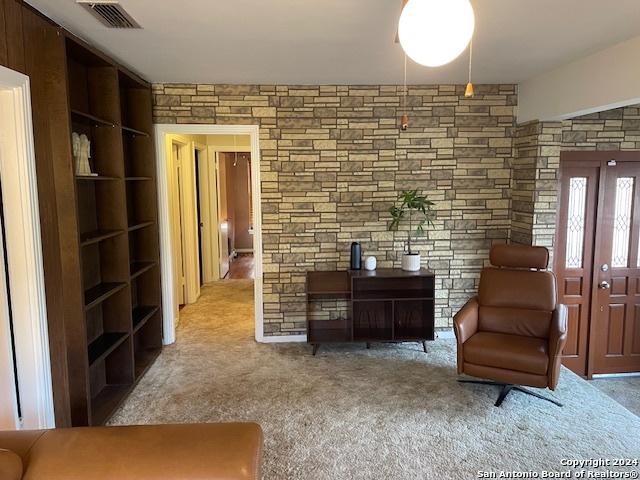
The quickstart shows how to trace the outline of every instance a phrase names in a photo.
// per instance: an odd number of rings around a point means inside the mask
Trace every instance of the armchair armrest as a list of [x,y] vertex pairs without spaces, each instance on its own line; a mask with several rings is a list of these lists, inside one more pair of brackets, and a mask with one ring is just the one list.
[[549,388],[553,390],[556,386],[559,378],[562,352],[567,339],[567,323],[568,313],[567,306],[559,303],[553,313],[549,331],[549,343],[548,348],[549,350],[550,364],[548,376]]
[[473,335],[478,331],[478,319],[479,305],[477,297],[473,297],[456,313],[453,320],[454,326],[454,331],[457,342],[457,370],[459,375],[464,372],[464,357],[463,344]]
[[549,353],[551,357],[560,356],[567,338],[567,316],[568,318],[567,306],[559,303],[553,313],[549,333]]
[[478,317],[479,305],[477,297],[471,297],[467,302],[455,315],[453,319],[454,327],[454,331],[459,347],[478,331]]

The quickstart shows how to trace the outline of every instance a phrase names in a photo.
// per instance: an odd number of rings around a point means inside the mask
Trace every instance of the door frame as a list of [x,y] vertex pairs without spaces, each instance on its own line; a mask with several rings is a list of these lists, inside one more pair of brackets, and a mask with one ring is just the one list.
[[254,224],[254,235],[253,239],[255,268],[254,295],[255,305],[255,339],[259,342],[264,342],[263,313],[263,286],[262,275],[263,271],[262,256],[261,200],[259,130],[259,125],[224,125],[202,124],[154,124],[154,130],[156,143],[158,190],[159,224],[160,240],[160,257],[162,277],[163,329],[163,344],[170,344],[175,342],[175,327],[177,320],[175,299],[173,289],[173,268],[171,256],[172,249],[168,183],[168,165],[165,144],[166,135],[174,134],[181,135],[249,135],[251,147],[252,177]]
[[[595,307],[593,299],[597,292],[598,274],[595,265],[597,247],[601,242],[597,225],[597,219],[602,217],[604,210],[603,198],[598,190],[596,201],[596,209],[593,213],[594,218],[593,249],[591,262],[592,266],[591,277],[591,288],[589,292],[589,318],[587,330],[586,378],[591,379],[595,377],[625,375],[629,374],[594,374],[594,350],[591,346],[591,340],[595,334],[596,324],[593,320],[593,311]],[[606,177],[606,169],[600,168],[605,161],[612,160],[622,163],[629,162],[635,162],[640,164],[640,151],[635,150],[623,151],[570,150],[560,152],[560,158],[559,175],[561,175],[563,164],[580,162],[581,166],[600,167],[598,182],[599,188],[603,187]],[[560,232],[561,206],[560,202],[561,194],[561,182],[558,180],[558,201],[556,207],[556,232]],[[553,271],[557,270],[556,263],[562,256],[554,255]],[[555,249],[558,242],[554,242]]]
[[4,210],[4,219],[8,257],[7,261],[13,316],[25,320],[14,324],[14,336],[16,348],[16,369],[18,378],[23,419],[15,428],[53,428],[55,424],[48,330],[37,183],[29,77],[4,67],[0,66],[0,89],[3,93],[0,115],[15,129],[0,131],[0,145],[3,151],[11,149],[9,155],[0,154],[0,180],[4,205],[12,205]]

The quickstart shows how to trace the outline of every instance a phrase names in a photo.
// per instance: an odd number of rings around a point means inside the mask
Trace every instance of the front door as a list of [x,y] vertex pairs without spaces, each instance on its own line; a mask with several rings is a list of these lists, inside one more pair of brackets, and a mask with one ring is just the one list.
[[640,207],[640,152],[564,152],[561,156],[561,171],[557,242],[555,252],[555,266],[559,287],[559,301],[569,306],[569,333],[563,363],[577,373],[589,377],[594,374],[640,372]]

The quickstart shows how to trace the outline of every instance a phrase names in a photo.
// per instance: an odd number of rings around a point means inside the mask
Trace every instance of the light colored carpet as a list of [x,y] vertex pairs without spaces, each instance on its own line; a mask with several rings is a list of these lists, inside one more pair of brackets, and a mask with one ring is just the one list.
[[640,376],[632,377],[608,378],[601,378],[593,380],[590,383],[601,391],[605,393],[612,398],[635,414],[640,416]]
[[500,409],[493,406],[498,388],[457,384],[454,342],[442,340],[430,344],[430,352],[425,356],[418,344],[375,345],[368,351],[361,345],[323,347],[315,358],[306,344],[256,344],[253,339],[252,282],[240,279],[205,287],[200,302],[182,309],[176,344],[168,346],[112,420],[112,424],[239,421],[252,420],[261,424],[265,434],[264,479],[338,480],[343,479],[477,479],[477,471],[526,470],[564,470],[561,459],[640,458],[640,419],[570,371],[563,371],[559,389],[551,394],[566,404],[564,409],[522,394],[511,394]]

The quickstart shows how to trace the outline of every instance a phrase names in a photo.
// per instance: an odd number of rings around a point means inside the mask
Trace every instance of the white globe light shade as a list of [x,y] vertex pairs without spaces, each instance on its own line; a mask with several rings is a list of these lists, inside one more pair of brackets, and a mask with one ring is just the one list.
[[405,6],[400,17],[398,29],[399,40],[406,54],[414,61],[424,66],[435,67],[451,62],[465,50],[472,37],[475,25],[474,12],[469,0],[409,0]]

